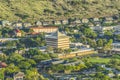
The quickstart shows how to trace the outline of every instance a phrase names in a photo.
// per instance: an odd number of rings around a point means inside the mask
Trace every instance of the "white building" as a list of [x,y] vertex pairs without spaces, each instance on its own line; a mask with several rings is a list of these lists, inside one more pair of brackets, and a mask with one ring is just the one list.
[[112,43],[112,51],[120,51],[120,43]]
[[0,42],[3,43],[1,42],[11,41],[20,40],[17,38],[0,38]]
[[90,45],[85,45],[82,43],[70,43],[70,47],[77,48],[90,48]]

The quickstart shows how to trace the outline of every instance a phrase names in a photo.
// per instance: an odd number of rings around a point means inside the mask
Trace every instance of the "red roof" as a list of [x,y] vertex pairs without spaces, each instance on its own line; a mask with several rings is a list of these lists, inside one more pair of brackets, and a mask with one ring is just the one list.
[[50,28],[54,29],[57,29],[59,27],[31,27],[31,29],[52,29]]
[[14,30],[17,32],[15,33],[20,33],[22,32],[18,29]]
[[0,62],[0,67],[4,67],[2,68],[7,67],[7,64],[3,62]]

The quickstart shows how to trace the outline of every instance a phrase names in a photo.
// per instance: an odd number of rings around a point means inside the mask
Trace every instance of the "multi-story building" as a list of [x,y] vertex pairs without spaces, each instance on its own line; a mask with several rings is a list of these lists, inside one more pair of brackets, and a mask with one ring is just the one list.
[[48,33],[52,33],[57,31],[59,29],[56,27],[32,27],[31,29],[36,33],[42,33],[40,32]]
[[45,37],[46,39],[47,46],[51,46],[51,47],[55,48],[68,49],[69,47],[69,37],[63,34],[58,31],[54,33],[53,33],[50,35],[48,35]]

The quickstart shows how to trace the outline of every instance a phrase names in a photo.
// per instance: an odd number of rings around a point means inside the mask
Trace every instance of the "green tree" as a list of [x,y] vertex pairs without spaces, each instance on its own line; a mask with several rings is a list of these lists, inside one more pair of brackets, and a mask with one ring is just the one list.
[[105,44],[104,49],[105,50],[111,50],[112,46],[111,43],[112,45],[113,40],[111,39]]
[[4,54],[0,54],[0,61],[6,61],[8,57]]
[[20,68],[26,70],[30,68],[31,66],[31,64],[27,61],[21,61],[21,63],[20,61],[18,65],[19,67]]
[[99,47],[103,47],[103,40],[101,39],[100,38],[97,42],[97,46]]
[[4,80],[5,75],[4,74],[5,69],[0,69],[0,79],[3,80]]
[[107,31],[103,34],[106,36],[110,37],[111,38],[113,36],[113,32],[111,31]]
[[42,54],[40,53],[42,52],[37,49],[29,49],[29,50],[25,52],[25,56],[29,58],[31,58],[35,55],[37,55]]
[[5,70],[5,74],[9,76],[14,74],[15,72],[19,72],[20,70],[18,67],[11,63],[12,64],[9,64],[7,68]]
[[40,75],[37,70],[38,69],[33,69],[29,70],[26,70],[26,75],[25,79],[28,80],[39,80],[40,79]]
[[47,47],[46,51],[49,52],[53,51],[53,47],[51,46],[47,46]]
[[20,54],[16,53],[13,53],[9,56],[8,61],[10,64],[12,62],[16,64],[23,60],[24,60],[24,56],[23,58]]

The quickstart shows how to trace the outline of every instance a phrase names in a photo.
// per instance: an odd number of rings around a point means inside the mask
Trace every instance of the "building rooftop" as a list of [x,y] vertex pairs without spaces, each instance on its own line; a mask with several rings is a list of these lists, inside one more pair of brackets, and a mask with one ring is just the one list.
[[0,67],[7,67],[7,64],[3,62],[0,61]]
[[17,72],[19,73],[15,74],[15,77],[21,77],[25,76],[23,72]]
[[120,43],[118,42],[114,43],[111,44],[113,45],[120,45]]
[[17,38],[0,38],[0,40],[20,40]]
[[64,38],[69,36],[65,36],[67,35],[60,33],[59,31],[55,31],[57,32],[50,34],[52,35],[47,35],[44,37],[49,38],[53,38],[57,39],[61,37]]
[[22,32],[18,29],[16,29],[15,31],[16,33],[20,33]]
[[52,26],[48,27],[38,26],[33,26],[35,27],[31,27],[31,29],[52,29],[50,28],[55,29],[59,29],[56,27],[50,27]]

